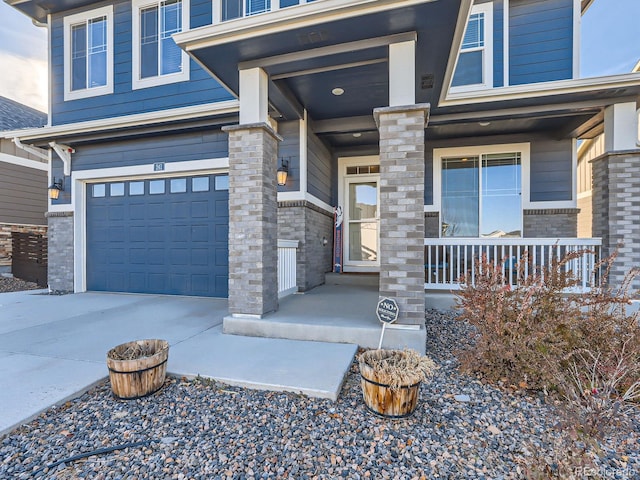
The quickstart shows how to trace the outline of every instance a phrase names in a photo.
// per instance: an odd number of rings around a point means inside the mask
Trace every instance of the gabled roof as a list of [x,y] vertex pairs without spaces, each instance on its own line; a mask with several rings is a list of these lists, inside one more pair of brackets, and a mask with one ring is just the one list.
[[13,130],[17,129],[43,127],[47,122],[47,114],[27,106],[4,97],[0,96],[0,131],[7,130]]

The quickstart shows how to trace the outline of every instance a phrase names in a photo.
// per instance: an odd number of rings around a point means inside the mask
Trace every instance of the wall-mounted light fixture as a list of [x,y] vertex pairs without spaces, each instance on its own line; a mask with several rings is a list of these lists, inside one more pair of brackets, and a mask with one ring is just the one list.
[[277,170],[277,183],[280,187],[286,185],[288,177],[289,169],[289,163],[288,159],[280,158],[280,166]]
[[56,180],[54,176],[52,184],[48,187],[49,198],[53,200],[55,200],[59,198],[60,191],[64,191],[64,177],[57,180]]

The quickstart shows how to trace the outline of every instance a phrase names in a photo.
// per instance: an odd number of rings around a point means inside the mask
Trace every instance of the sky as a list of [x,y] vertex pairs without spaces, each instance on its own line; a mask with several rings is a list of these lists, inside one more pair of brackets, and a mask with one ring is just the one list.
[[[596,0],[583,18],[581,41],[581,77],[587,77],[618,74],[630,72],[640,59],[640,39],[638,32],[640,21],[640,0]],[[0,0],[0,96],[7,97],[43,111],[47,111],[47,48],[46,29],[34,26],[28,18]]]

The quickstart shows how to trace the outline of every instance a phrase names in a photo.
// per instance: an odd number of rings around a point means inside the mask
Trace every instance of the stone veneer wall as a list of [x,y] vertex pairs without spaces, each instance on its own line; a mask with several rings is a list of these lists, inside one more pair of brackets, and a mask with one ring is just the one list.
[[56,292],[74,292],[74,237],[73,212],[50,212],[46,214],[48,221],[48,277],[49,289]]
[[276,179],[278,143],[282,139],[268,124],[254,124],[233,126],[223,128],[229,135],[229,313],[238,316],[246,315],[259,316],[277,310],[278,306],[277,247],[277,194]]
[[[296,240],[300,242],[297,252],[297,285],[299,291],[306,291],[325,282],[325,273],[332,270],[333,216],[324,210],[306,201],[286,201],[278,203],[278,239],[285,240]],[[323,238],[327,239],[327,244],[323,245]]]
[[577,217],[580,209],[567,208],[569,209],[546,209],[524,210],[523,223],[523,237],[528,238],[575,238],[577,235]]
[[[609,281],[612,286],[621,285],[629,268],[640,266],[640,149],[636,151],[608,153],[593,160],[593,194],[592,198],[593,218],[593,236],[602,238],[603,246],[603,255],[609,255],[618,248],[618,257],[610,272]],[[636,277],[631,289],[640,289],[640,277]]]
[[[12,252],[12,239],[11,232],[31,233],[46,236],[48,227],[39,225],[19,225],[3,223],[0,223],[0,269],[11,266]],[[9,272],[10,268],[5,270]]]
[[397,299],[400,312],[398,323],[424,325],[425,317],[424,272],[424,189],[425,163],[425,125],[430,105],[412,105],[401,107],[388,107],[375,109],[374,113],[380,136],[380,281],[379,296]]

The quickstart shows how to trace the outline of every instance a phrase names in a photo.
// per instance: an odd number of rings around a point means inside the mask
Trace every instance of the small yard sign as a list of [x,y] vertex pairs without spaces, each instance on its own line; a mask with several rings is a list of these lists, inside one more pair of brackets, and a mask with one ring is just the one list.
[[394,299],[388,298],[383,298],[378,301],[376,312],[379,321],[382,322],[382,329],[378,349],[382,348],[383,339],[386,328],[388,324],[391,324],[398,320],[399,312],[399,308],[397,303]]
[[394,323],[398,318],[399,312],[399,308],[397,302],[393,299],[387,298],[383,298],[378,301],[377,307],[377,316],[380,322],[387,323]]

